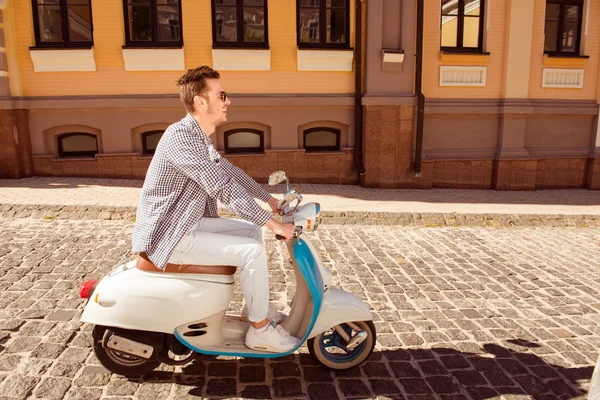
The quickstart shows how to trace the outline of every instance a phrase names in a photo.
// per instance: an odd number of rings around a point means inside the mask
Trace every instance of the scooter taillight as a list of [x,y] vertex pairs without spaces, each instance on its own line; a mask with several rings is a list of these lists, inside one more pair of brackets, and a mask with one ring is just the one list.
[[88,280],[80,285],[80,298],[88,299],[90,296],[93,292],[98,282],[98,280]]

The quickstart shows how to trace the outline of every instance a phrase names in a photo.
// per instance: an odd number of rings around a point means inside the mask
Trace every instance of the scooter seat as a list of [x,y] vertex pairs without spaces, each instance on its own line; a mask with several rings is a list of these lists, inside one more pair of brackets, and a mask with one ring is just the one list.
[[184,264],[181,265],[168,263],[164,270],[159,268],[151,262],[145,253],[140,253],[136,262],[136,268],[140,270],[152,272],[180,273],[185,274],[201,274],[224,275],[233,275],[238,267],[226,265],[206,265]]

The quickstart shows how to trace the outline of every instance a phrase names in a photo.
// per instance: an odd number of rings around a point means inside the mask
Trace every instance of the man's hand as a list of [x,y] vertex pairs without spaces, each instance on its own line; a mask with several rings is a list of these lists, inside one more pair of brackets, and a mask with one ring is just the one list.
[[268,201],[268,203],[271,208],[273,212],[279,214],[280,210],[278,207],[278,204],[279,200],[273,197],[271,197]]
[[290,224],[284,224],[279,222],[272,218],[271,218],[265,226],[270,229],[274,234],[283,236],[282,240],[287,241],[294,237],[295,230],[294,225]]

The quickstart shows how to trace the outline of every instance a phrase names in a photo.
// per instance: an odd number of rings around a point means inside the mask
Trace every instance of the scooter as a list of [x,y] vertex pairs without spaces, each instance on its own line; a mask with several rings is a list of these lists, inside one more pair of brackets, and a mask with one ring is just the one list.
[[150,372],[163,363],[170,365],[185,365],[201,354],[267,358],[281,357],[292,353],[306,342],[310,354],[322,365],[332,370],[344,370],[358,366],[367,359],[375,347],[376,331],[370,310],[356,295],[331,287],[332,273],[323,265],[315,248],[305,233],[316,231],[320,221],[320,204],[312,202],[301,205],[302,195],[289,187],[289,181],[283,171],[277,171],[269,177],[268,184],[275,185],[285,181],[287,190],[278,203],[282,222],[295,224],[295,236],[286,243],[296,279],[296,288],[288,316],[279,324],[291,334],[301,339],[297,347],[287,352],[271,353],[247,348],[244,343],[249,324],[245,317],[226,314],[232,296],[234,281],[233,274],[149,272],[136,268],[136,260],[119,265],[99,281],[91,280],[80,285],[80,297],[88,301],[79,320],[94,325],[92,335],[94,352],[101,364],[111,372],[126,376],[139,376]]

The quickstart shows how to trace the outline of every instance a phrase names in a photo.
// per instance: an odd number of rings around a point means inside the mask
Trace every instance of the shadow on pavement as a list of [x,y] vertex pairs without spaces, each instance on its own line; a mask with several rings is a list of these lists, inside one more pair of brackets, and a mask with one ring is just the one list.
[[[260,359],[245,359],[238,362],[230,360],[218,360],[214,357],[200,357],[184,368],[182,374],[167,372],[154,372],[142,378],[144,382],[178,382],[178,393],[184,396],[215,398],[238,396],[254,399],[289,397],[303,397],[332,400],[339,398],[334,386],[334,381],[345,397],[374,398],[381,396],[394,399],[466,399],[483,400],[505,395],[525,396],[529,399],[538,400],[585,398],[586,393],[580,384],[591,379],[593,366],[578,368],[567,368],[548,363],[534,354],[515,351],[496,344],[485,344],[483,354],[467,353],[448,348],[386,350],[375,352],[361,367],[346,371],[332,372],[320,366],[307,354],[300,354],[299,358],[290,356],[266,362]],[[273,376],[272,392],[265,380],[267,376]],[[238,381],[244,388],[241,393],[235,393]]]

